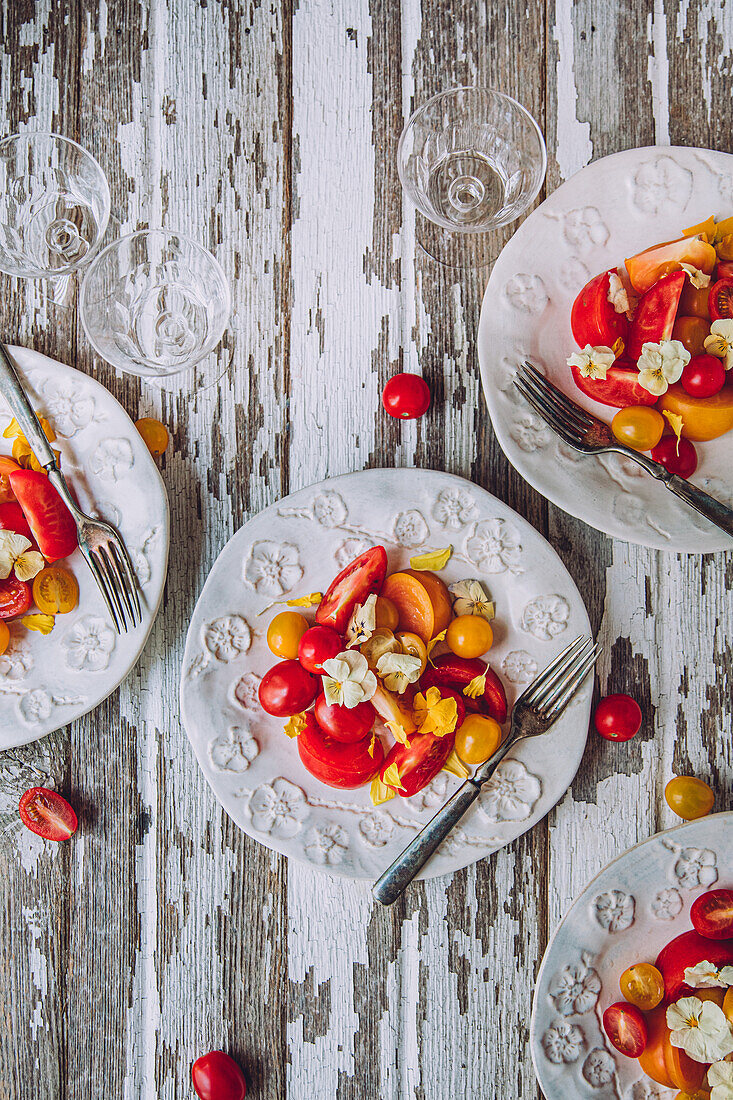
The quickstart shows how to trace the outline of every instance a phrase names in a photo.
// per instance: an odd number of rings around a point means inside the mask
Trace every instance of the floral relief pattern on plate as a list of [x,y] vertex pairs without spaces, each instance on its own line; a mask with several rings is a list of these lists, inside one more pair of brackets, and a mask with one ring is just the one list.
[[718,880],[717,857],[715,852],[707,848],[687,847],[680,847],[668,839],[663,839],[662,844],[675,853],[677,857],[672,871],[679,885],[685,889],[694,889],[698,887],[710,887]]
[[100,417],[95,411],[95,400],[84,384],[76,385],[65,379],[53,380],[47,382],[43,388],[41,400],[44,414],[52,424],[56,433],[67,438],[73,437]]
[[557,1012],[564,1016],[579,1015],[595,1009],[602,987],[600,977],[592,965],[593,956],[587,952],[583,952],[579,961],[567,965],[554,977],[549,986],[549,995]]
[[541,793],[541,784],[539,779],[529,771],[521,761],[508,759],[498,765],[493,775],[483,786],[478,799],[479,808],[490,822],[519,821],[528,818]]
[[590,1051],[583,1064],[581,1072],[586,1081],[595,1089],[602,1088],[614,1080],[616,1073],[616,1062],[610,1053],[602,1048],[598,1047]]
[[387,844],[394,832],[394,822],[390,815],[384,812],[375,811],[368,813],[362,817],[359,823],[359,832],[361,840],[370,848],[380,848]]
[[635,898],[621,890],[614,889],[597,896],[593,904],[595,918],[600,926],[610,933],[615,933],[625,931],[633,925],[635,918]]
[[304,790],[283,777],[277,777],[269,784],[264,784],[255,789],[250,795],[248,805],[253,827],[260,832],[283,838],[290,838],[300,831],[310,812],[310,808]]
[[244,581],[258,593],[277,598],[287,594],[303,577],[303,569],[300,563],[298,548],[290,542],[277,543],[270,540],[259,540],[252,545],[244,569]]
[[675,887],[659,890],[651,903],[651,910],[653,915],[657,920],[664,921],[672,921],[681,913],[683,906],[682,894]]
[[641,165],[633,176],[633,200],[641,214],[654,215],[662,208],[672,207],[681,210],[686,206],[691,196],[693,184],[693,176],[691,172],[683,168],[667,155],[662,155]]
[[551,594],[535,597],[526,604],[523,611],[520,624],[523,630],[543,640],[551,640],[567,628],[570,612],[570,608],[567,600],[558,594]]
[[197,676],[211,668],[213,662],[228,663],[249,651],[252,641],[252,631],[246,619],[240,614],[228,614],[203,625],[201,629],[201,638],[203,649],[191,662],[186,672],[187,678]]
[[506,520],[498,519],[480,521],[474,525],[472,535],[468,538],[465,548],[468,559],[471,563],[488,573],[501,573],[507,571],[520,574],[524,570],[520,564],[522,549],[517,532]]
[[252,735],[248,727],[230,726],[227,731],[218,735],[210,741],[208,749],[210,759],[213,766],[219,770],[240,773],[246,770],[259,753],[259,745],[257,741]]
[[85,702],[84,698],[77,696],[52,693],[43,689],[37,688],[23,693],[18,702],[18,710],[24,721],[30,724],[40,724],[51,718],[55,708],[67,706],[79,706]]
[[127,475],[133,467],[135,461],[131,444],[127,438],[116,438],[106,439],[99,443],[96,449],[89,458],[89,469],[102,480],[117,482]]
[[532,314],[538,315],[543,312],[549,302],[549,298],[542,278],[534,274],[517,273],[508,280],[504,291],[506,298],[514,309]]
[[451,488],[440,491],[437,496],[432,508],[432,516],[442,527],[450,530],[457,531],[475,519],[477,512],[476,504],[469,493],[464,490]]
[[305,841],[304,848],[305,853],[312,862],[325,866],[337,865],[341,863],[349,847],[349,841],[347,832],[343,827],[335,823],[329,823],[310,829]]
[[528,683],[533,679],[538,670],[538,664],[534,657],[525,650],[513,650],[502,659],[501,670],[506,679],[515,684]]
[[261,677],[253,672],[246,673],[233,683],[231,688],[234,701],[245,710],[255,710],[259,712],[259,704],[258,693]]
[[421,512],[415,508],[397,514],[393,527],[393,539],[396,544],[411,548],[421,547],[429,537],[429,527]]
[[550,1062],[557,1065],[564,1063],[568,1064],[576,1062],[580,1057],[585,1041],[582,1029],[577,1025],[562,1022],[558,1022],[547,1029],[542,1038],[542,1044],[545,1055]]
[[[528,453],[543,449],[548,446],[553,437],[551,431],[539,417],[533,412],[528,411],[514,420],[509,433],[520,449]],[[517,400],[523,401],[517,390]]]
[[61,640],[67,666],[74,671],[101,672],[108,667],[116,642],[116,634],[104,618],[92,615],[85,615],[66,631]]
[[567,244],[573,249],[588,250],[605,245],[609,238],[610,232],[598,208],[589,204],[561,213],[550,213],[546,216],[559,220],[562,235]]

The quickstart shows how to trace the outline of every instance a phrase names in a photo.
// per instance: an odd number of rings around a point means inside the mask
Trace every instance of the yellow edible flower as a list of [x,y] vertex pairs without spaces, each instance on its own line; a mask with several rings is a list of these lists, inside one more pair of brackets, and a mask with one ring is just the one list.
[[469,698],[474,699],[484,694],[486,685],[486,673],[473,678],[463,689],[463,694]]
[[437,687],[430,687],[425,695],[418,693],[414,701],[414,719],[421,733],[432,733],[436,736],[441,737],[451,733],[455,730],[458,715],[456,699],[449,697],[443,699]]
[[376,733],[373,733],[368,750],[369,755],[373,758],[376,745],[377,741]]
[[285,600],[277,600],[270,603],[256,615],[260,616],[273,608],[272,607],[284,604],[291,607],[299,607],[308,608],[319,605],[324,595],[320,592],[314,592],[301,597]]
[[671,412],[667,410],[662,410],[662,414],[668,422],[677,439],[677,445],[676,450],[678,456],[680,447],[681,433],[684,422],[682,416]]
[[378,774],[372,781],[370,789],[370,795],[372,802],[375,806],[383,803],[395,797],[396,793],[394,789],[386,785],[381,779]]
[[410,562],[411,568],[418,571],[438,571],[444,568],[452,555],[453,549],[451,546],[445,548],[433,551],[427,552],[423,554],[411,557]]
[[47,635],[53,630],[55,621],[54,616],[39,613],[25,616],[21,619],[21,623],[29,630],[40,632],[43,635]]
[[36,550],[29,549],[33,545],[28,538],[13,531],[1,530],[0,535],[0,579],[7,579],[13,571],[18,580],[27,582],[35,577],[45,566],[45,561],[42,555]]
[[394,790],[405,790],[402,782],[398,766],[395,762],[385,769],[382,779],[383,783]]
[[290,717],[284,727],[284,733],[290,738],[296,738],[305,728],[307,724],[305,712],[300,712]]
[[461,779],[467,778],[470,773],[468,767],[460,760],[454,748],[445,763],[442,770],[454,775]]
[[408,743],[407,733],[403,726],[398,721],[387,720],[385,724],[392,734],[396,741],[404,745]]

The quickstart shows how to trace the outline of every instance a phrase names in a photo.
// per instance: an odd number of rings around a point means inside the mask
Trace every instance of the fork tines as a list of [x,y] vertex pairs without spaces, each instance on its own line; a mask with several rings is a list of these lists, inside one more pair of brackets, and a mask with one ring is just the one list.
[[521,704],[532,710],[545,722],[552,723],[558,719],[595,663],[600,652],[600,646],[587,636],[579,636],[568,646],[538,675],[517,700],[515,707]]
[[513,381],[515,386],[529,404],[568,444],[577,447],[581,444],[585,435],[595,422],[594,418],[571,400],[559,389],[526,361],[517,368],[517,373]]

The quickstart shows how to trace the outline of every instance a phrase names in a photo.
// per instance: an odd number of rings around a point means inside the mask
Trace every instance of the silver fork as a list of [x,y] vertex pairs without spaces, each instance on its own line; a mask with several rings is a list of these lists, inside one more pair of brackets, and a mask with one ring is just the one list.
[[516,701],[512,711],[509,735],[497,751],[468,778],[450,799],[415,837],[376,882],[372,891],[375,898],[386,906],[396,900],[479,796],[482,785],[487,781],[510,750],[521,740],[545,734],[561,716],[596,661],[601,648],[586,636],[579,636],[556,657],[536,678]]
[[99,587],[117,632],[121,634],[139,625],[142,620],[140,596],[133,568],[123,541],[118,532],[106,522],[89,517],[79,509],[57,465],[53,451],[32,408],[18,375],[15,365],[5,344],[0,341],[0,391],[6,399],[24,435],[37,459],[45,469],[51,482],[62,497],[76,524],[79,547]]
[[729,535],[733,535],[733,511],[686,480],[669,472],[666,468],[645,455],[617,441],[608,425],[577,405],[529,363],[526,362],[518,367],[513,384],[539,416],[569,445],[582,453],[593,455],[608,452],[620,453],[633,460],[673,493]]

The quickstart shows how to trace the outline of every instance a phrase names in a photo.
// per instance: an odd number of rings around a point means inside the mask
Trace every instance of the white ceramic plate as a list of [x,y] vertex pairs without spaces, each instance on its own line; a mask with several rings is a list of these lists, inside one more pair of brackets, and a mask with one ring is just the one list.
[[[157,613],[166,576],[169,541],[168,501],[162,479],[143,441],[124,409],[100,383],[84,374],[27,348],[10,348],[34,408],[49,419],[58,437],[53,446],[62,452],[61,466],[82,508],[112,522],[122,531],[142,588],[143,622],[133,633],[117,636],[94,580],[79,550],[67,562],[80,585],[79,607],[70,614],[57,617],[53,632],[45,637],[12,623],[10,648],[0,659],[0,750],[34,741],[92,710],[115,690],[137,661]],[[0,434],[13,414],[0,396]],[[9,455],[11,441],[0,439],[0,450]]]
[[[268,847],[345,876],[371,879],[381,872],[443,801],[458,781],[444,773],[411,799],[396,798],[377,809],[371,804],[368,787],[343,793],[323,785],[303,768],[295,743],[283,735],[283,721],[264,714],[257,701],[258,680],[276,661],[266,645],[266,627],[275,611],[259,615],[272,601],[326,589],[339,570],[368,546],[382,543],[387,547],[390,572],[405,566],[418,550],[454,545],[454,555],[441,575],[449,582],[478,576],[498,605],[491,664],[503,677],[510,703],[530,677],[576,636],[590,627],[580,595],[556,553],[526,521],[485,491],[455,476],[414,469],[368,471],[332,479],[289,496],[254,517],[233,536],[216,561],[194,611],[186,643],[181,689],[183,721],[202,768],[217,798],[240,827]],[[586,742],[591,693],[590,681],[548,737],[519,746],[495,783],[486,786],[480,800],[428,866],[427,877],[451,872],[501,847],[534,825],[562,797],[576,772]]]
[[[530,1041],[536,1074],[546,1100],[584,1100],[650,1100],[675,1096],[678,1090],[668,1090],[647,1080],[637,1061],[618,1054],[607,1041],[600,1022],[605,1008],[621,999],[618,980],[625,969],[638,961],[654,961],[661,948],[676,936],[691,929],[689,910],[697,895],[715,886],[733,887],[733,812],[726,812],[684,824],[646,840],[611,862],[580,895],[556,930],[543,959],[535,988]],[[648,1082],[648,1092],[640,1082]]]
[[[624,258],[658,242],[680,237],[683,229],[714,213],[719,216],[733,215],[733,156],[706,150],[650,147],[620,152],[589,165],[556,190],[521,226],[496,261],[485,293],[479,331],[479,356],[484,390],[495,433],[509,460],[528,482],[553,503],[606,534],[651,547],[682,552],[706,552],[732,548],[730,538],[687,507],[632,462],[617,455],[586,457],[563,445],[521,398],[511,382],[517,363],[527,358],[579,403],[609,423],[614,411],[587,398],[576,389],[565,360],[576,348],[570,329],[570,310],[577,293],[592,275],[622,263]],[[733,506],[733,490],[729,474],[733,458],[733,432],[716,440],[696,446],[700,462],[692,481],[729,506]]]

